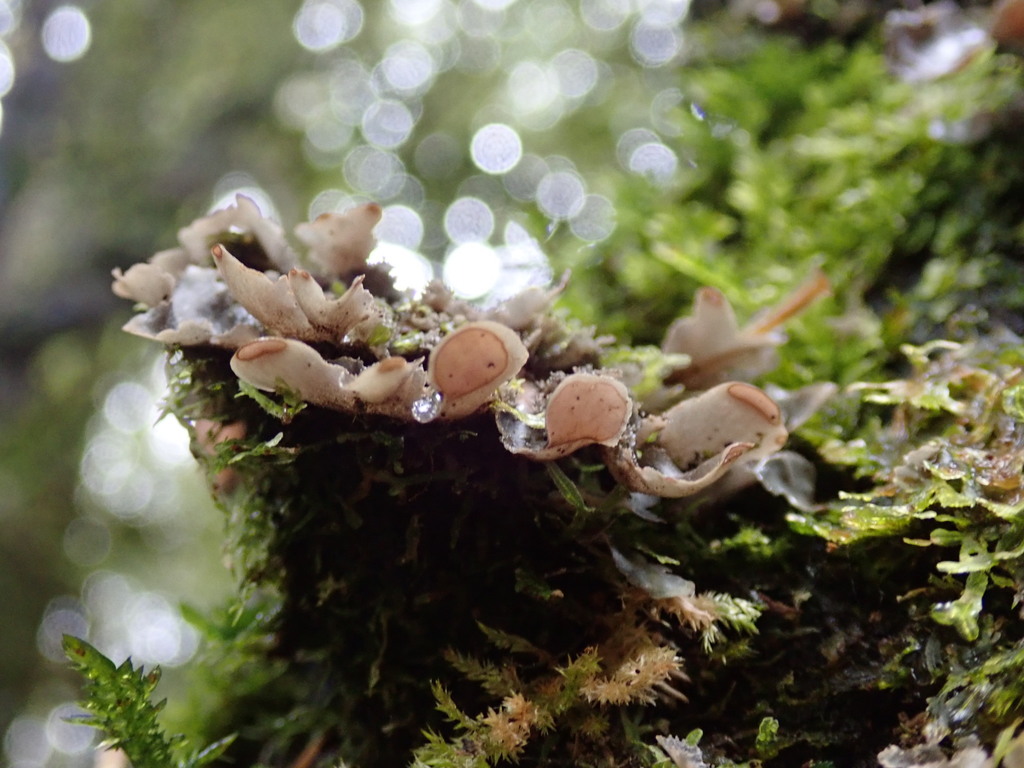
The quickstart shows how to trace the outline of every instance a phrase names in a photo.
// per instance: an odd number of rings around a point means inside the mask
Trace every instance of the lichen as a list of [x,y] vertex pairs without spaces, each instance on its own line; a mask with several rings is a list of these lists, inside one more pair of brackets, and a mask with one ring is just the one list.
[[[786,434],[777,404],[750,383],[727,383],[728,373],[758,374],[771,367],[771,350],[782,341],[776,327],[828,285],[821,275],[780,308],[740,331],[728,299],[710,288],[698,293],[691,318],[681,319],[670,328],[663,345],[664,388],[683,382],[691,390],[718,384],[696,399],[691,397],[668,408],[660,418],[642,414],[614,368],[596,371],[583,354],[565,355],[575,333],[546,313],[558,289],[547,294],[532,288],[488,310],[454,299],[443,286],[430,287],[425,298],[397,297],[388,285],[376,296],[364,286],[379,206],[364,206],[296,227],[312,248],[308,260],[322,269],[318,275],[295,267],[282,276],[275,272],[283,253],[292,254],[274,225],[262,219],[249,199],[239,196],[234,206],[183,228],[180,237],[192,263],[197,261],[194,242],[201,235],[209,242],[216,273],[205,267],[205,296],[217,296],[221,314],[252,319],[218,335],[209,319],[209,299],[196,300],[190,281],[160,268],[164,256],[115,274],[114,292],[134,298],[149,297],[145,335],[170,344],[236,346],[230,365],[241,381],[265,391],[286,390],[313,405],[349,413],[423,423],[468,417],[493,403],[503,403],[502,442],[511,452],[537,460],[559,459],[586,445],[606,445],[605,459],[617,480],[634,492],[673,497],[691,495],[708,487],[735,466],[755,464],[783,447]],[[238,222],[262,236],[249,245],[249,260],[266,268],[247,267],[217,240],[233,234],[215,230]],[[526,447],[530,436],[506,416],[523,409],[543,421],[543,448]],[[328,295],[322,286],[348,282],[340,296]],[[647,397],[667,403],[679,397],[677,390]],[[242,327],[261,338],[240,341]],[[134,319],[126,328],[137,333],[144,326]],[[270,252],[258,253],[268,239],[274,244]],[[408,330],[415,328],[417,343],[409,344]],[[192,328],[210,328],[210,333],[185,333]]]
[[[683,150],[701,158],[677,190],[617,181],[619,228],[594,248],[562,247],[559,259],[578,275],[487,308],[460,300],[436,281],[420,296],[401,296],[375,267],[360,281],[373,206],[353,215],[347,227],[301,225],[300,240],[316,251],[276,265],[253,231],[224,234],[220,269],[203,253],[179,269],[178,255],[117,276],[117,291],[148,306],[134,323],[173,348],[171,410],[192,426],[197,457],[215,480],[230,525],[228,555],[243,584],[236,641],[230,618],[206,622],[211,674],[248,663],[249,675],[218,679],[216,703],[195,714],[210,740],[238,731],[230,756],[239,764],[491,766],[505,762],[544,766],[805,764],[986,765],[1020,753],[1021,683],[1021,390],[1019,188],[1019,64],[984,47],[939,77],[902,82],[875,41],[798,46],[776,38],[726,67],[695,65],[680,92],[700,108],[674,116]],[[474,335],[485,365],[447,377],[437,367],[461,366]],[[367,314],[336,311],[349,291],[362,295]],[[349,247],[331,248],[330,233],[344,231]]]
[[[327,697],[307,725],[334,733],[320,748],[384,765],[412,747],[431,696],[457,730],[451,738],[434,731],[414,759],[426,765],[455,750],[473,764],[551,751],[554,761],[581,764],[631,743],[611,710],[687,698],[680,644],[692,637],[705,654],[731,632],[753,632],[760,608],[743,597],[696,591],[693,582],[647,562],[628,535],[617,545],[624,520],[642,521],[641,496],[685,498],[722,484],[719,497],[745,485],[734,473],[756,480],[756,468],[785,445],[787,429],[780,405],[754,384],[727,379],[729,369],[765,370],[769,356],[750,368],[747,349],[772,349],[781,342],[777,320],[741,331],[724,295],[713,294],[717,315],[695,307],[696,319],[679,323],[665,348],[643,364],[659,375],[636,377],[629,351],[550,310],[561,289],[531,289],[489,309],[456,299],[438,282],[420,296],[398,294],[384,281],[367,279],[368,233],[376,219],[357,210],[340,221],[320,221],[297,228],[313,249],[305,264],[278,275],[278,252],[261,254],[259,237],[248,243],[245,265],[210,230],[210,223],[235,219],[218,213],[183,231],[205,233],[213,266],[192,263],[175,276],[143,267],[115,277],[119,294],[129,273],[160,288],[144,313],[150,337],[177,346],[172,409],[194,429],[197,456],[208,466],[235,537],[235,565],[250,590],[277,589],[282,603],[273,620],[278,655],[316,659]],[[179,330],[210,316],[208,302],[183,300],[189,269],[200,269],[224,316],[243,317],[259,338],[237,342],[233,334],[162,337],[158,318],[171,316]],[[501,699],[465,712],[440,682],[453,667]],[[699,360],[705,391],[677,378]],[[698,342],[703,334],[718,339],[713,367]],[[533,657],[524,668],[499,660],[502,652]],[[245,223],[255,232],[277,232],[248,214]],[[382,740],[374,728],[397,719],[391,738]],[[250,213],[251,202],[239,197],[236,206]],[[644,381],[643,402],[631,387]],[[682,340],[687,322],[699,330]]]

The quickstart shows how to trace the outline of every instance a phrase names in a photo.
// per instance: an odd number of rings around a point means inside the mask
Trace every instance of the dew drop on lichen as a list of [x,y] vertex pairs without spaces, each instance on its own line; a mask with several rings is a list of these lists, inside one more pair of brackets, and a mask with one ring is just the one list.
[[428,423],[432,421],[438,416],[443,398],[440,392],[433,391],[423,397],[414,401],[411,407],[411,411],[413,419],[422,424]]

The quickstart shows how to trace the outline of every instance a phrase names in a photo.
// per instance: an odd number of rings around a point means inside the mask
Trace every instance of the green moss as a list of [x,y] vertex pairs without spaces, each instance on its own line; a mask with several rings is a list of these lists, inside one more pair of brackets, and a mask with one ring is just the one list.
[[[682,110],[675,117],[680,135],[672,149],[695,164],[675,189],[656,189],[642,183],[615,181],[619,227],[611,239],[584,251],[566,249],[562,259],[586,278],[570,282],[566,301],[577,316],[626,341],[657,342],[660,331],[688,305],[696,288],[709,284],[722,290],[746,316],[778,299],[818,265],[834,284],[834,300],[818,304],[788,328],[792,342],[774,379],[791,386],[823,378],[844,383],[877,376],[893,346],[910,336],[920,341],[935,337],[950,313],[970,303],[1019,328],[1010,307],[1020,307],[1019,226],[1011,189],[1020,189],[1022,171],[1009,159],[1020,148],[1011,107],[1020,83],[1019,64],[1011,58],[982,56],[954,77],[911,86],[890,77],[874,44],[861,44],[850,51],[831,41],[809,51],[775,38],[727,66],[711,58],[688,69],[683,93],[702,109],[703,118]],[[972,120],[987,124],[995,139],[978,145],[937,141],[933,134],[942,127]],[[893,305],[877,316],[863,306],[866,297],[873,305]]]
[[167,735],[156,719],[165,702],[155,703],[151,700],[160,678],[159,668],[146,673],[143,669],[135,669],[129,659],[117,666],[85,641],[65,635],[63,648],[73,666],[81,672],[88,682],[86,688],[87,699],[83,703],[87,713],[78,722],[102,729],[106,735],[104,746],[111,749],[122,749],[137,768],[200,768],[218,760],[233,742],[235,736],[229,736],[200,750],[190,750],[183,735]]

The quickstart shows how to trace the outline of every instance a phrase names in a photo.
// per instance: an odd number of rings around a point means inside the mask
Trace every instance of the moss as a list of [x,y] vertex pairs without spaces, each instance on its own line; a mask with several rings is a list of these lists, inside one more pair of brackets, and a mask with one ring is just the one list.
[[[456,686],[460,671],[483,683],[483,690],[459,686],[461,708],[483,714],[493,704],[500,669],[513,670],[516,691],[544,690],[543,711],[552,720],[565,709],[571,722],[587,720],[578,690],[549,690],[579,658],[590,658],[591,678],[601,669],[594,650],[622,630],[609,625],[605,612],[617,608],[617,572],[592,573],[595,565],[608,560],[607,543],[624,511],[622,494],[608,494],[609,479],[574,461],[566,464],[579,486],[557,468],[574,490],[559,493],[542,466],[507,454],[499,442],[492,419],[485,417],[456,425],[415,425],[402,429],[309,408],[283,425],[245,402],[232,402],[250,421],[250,438],[222,446],[211,464],[214,472],[229,468],[240,475],[238,495],[230,501],[237,563],[252,586],[275,589],[282,603],[265,628],[274,635],[269,655],[294,660],[288,673],[316,686],[306,693],[320,703],[310,712],[306,696],[287,718],[304,718],[302,732],[330,732],[321,748],[367,764],[393,765],[411,752],[426,725],[441,730],[441,721],[430,719],[432,679]],[[302,747],[276,734],[270,741],[283,757]],[[254,723],[242,726],[237,750],[245,750],[249,730],[269,736]],[[610,749],[606,726],[590,749]],[[582,760],[588,749],[575,745],[563,761]],[[554,760],[561,750],[549,738],[544,748]],[[481,746],[494,740],[479,735]],[[258,741],[250,748],[269,749]]]
[[181,768],[199,768],[217,760],[232,743],[232,736],[201,749],[189,752],[184,735],[166,735],[156,717],[166,702],[155,703],[151,700],[160,678],[159,669],[148,672],[134,668],[129,659],[117,666],[85,641],[68,636],[63,642],[67,656],[87,680],[87,714],[80,718],[80,722],[100,728],[107,733],[106,747],[123,750],[138,768],[165,768],[172,765]]

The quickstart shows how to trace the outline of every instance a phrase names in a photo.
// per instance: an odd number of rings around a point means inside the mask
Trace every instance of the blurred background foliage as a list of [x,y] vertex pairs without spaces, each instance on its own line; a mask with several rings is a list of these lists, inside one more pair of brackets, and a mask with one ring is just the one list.
[[[76,5],[0,0],[0,617],[0,728],[7,762],[22,767],[89,764],[92,733],[63,723],[79,690],[65,672],[58,640],[63,632],[82,634],[111,656],[164,666],[173,707],[176,669],[195,653],[199,635],[182,617],[182,603],[200,611],[222,602],[232,583],[220,560],[222,524],[187,453],[185,434],[159,411],[164,385],[157,351],[117,330],[129,313],[109,293],[109,272],[174,244],[176,229],[243,192],[286,225],[369,198],[385,205],[381,253],[413,288],[429,274],[444,275],[464,296],[494,299],[572,268],[562,305],[575,316],[627,341],[653,344],[700,284],[725,290],[744,317],[778,300],[817,266],[826,268],[836,289],[795,325],[776,380],[784,385],[877,378],[900,365],[895,350],[902,340],[922,341],[961,322],[976,329],[1000,322],[1021,331],[1020,163],[1006,162],[1019,151],[1020,83],[1018,64],[981,43],[951,78],[907,80],[887,70],[880,22],[891,3],[689,2],[682,0],[217,0],[93,0]],[[975,7],[982,30],[988,9]]]

